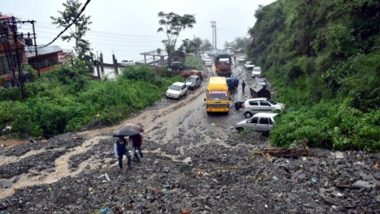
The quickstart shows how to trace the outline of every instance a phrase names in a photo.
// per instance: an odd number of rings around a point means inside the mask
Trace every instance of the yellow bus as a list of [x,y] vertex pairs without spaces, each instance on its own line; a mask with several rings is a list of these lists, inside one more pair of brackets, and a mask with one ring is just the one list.
[[214,112],[221,112],[228,113],[230,109],[231,103],[230,92],[229,92],[227,83],[225,77],[210,77],[206,93],[205,103],[206,101],[206,110],[208,114]]

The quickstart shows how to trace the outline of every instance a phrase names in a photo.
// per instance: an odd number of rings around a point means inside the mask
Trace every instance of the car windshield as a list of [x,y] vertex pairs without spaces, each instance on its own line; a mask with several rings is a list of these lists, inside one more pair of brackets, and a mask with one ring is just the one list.
[[257,71],[261,71],[261,68],[260,67],[256,67],[252,70]]
[[190,77],[186,79],[186,82],[193,82],[191,83],[195,82],[195,79],[197,78],[193,77]]
[[177,85],[171,85],[170,88],[172,90],[180,91],[181,90],[181,86]]
[[227,93],[225,92],[212,92],[207,94],[207,99],[210,100],[224,100],[228,99]]
[[274,105],[277,104],[277,103],[269,99],[267,99],[267,103],[268,102]]

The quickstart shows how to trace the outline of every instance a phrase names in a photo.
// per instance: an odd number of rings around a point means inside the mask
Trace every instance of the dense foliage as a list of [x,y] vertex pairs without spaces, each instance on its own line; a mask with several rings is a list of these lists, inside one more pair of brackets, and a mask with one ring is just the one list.
[[74,66],[63,66],[59,67],[53,72],[44,75],[36,81],[27,84],[28,99],[24,100],[16,100],[18,89],[0,89],[0,130],[7,126],[12,126],[10,134],[21,137],[36,136],[42,136],[49,137],[53,135],[69,131],[79,130],[85,127],[94,127],[114,124],[131,114],[153,104],[157,100],[161,98],[162,94],[170,83],[179,78],[171,79],[159,76],[151,67],[141,66],[133,66],[127,67],[119,77],[113,81],[107,81],[91,80],[86,71],[85,63],[78,63]]
[[272,133],[271,140],[274,144],[287,146],[304,139],[308,140],[310,145],[329,147],[340,149],[356,148],[370,150],[380,150],[380,24],[380,1],[374,0],[357,0],[353,1],[341,0],[280,0],[272,4],[258,9],[255,14],[257,21],[255,25],[249,32],[251,36],[251,44],[247,53],[255,63],[265,68],[265,75],[271,79],[279,100],[287,104],[287,111],[280,117],[280,121]]

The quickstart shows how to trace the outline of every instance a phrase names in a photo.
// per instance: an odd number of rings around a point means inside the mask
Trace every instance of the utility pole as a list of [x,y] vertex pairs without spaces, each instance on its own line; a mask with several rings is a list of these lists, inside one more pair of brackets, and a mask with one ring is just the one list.
[[[37,60],[38,54],[37,44],[36,40],[35,23],[37,21],[33,20],[29,20],[25,21],[17,21],[17,23],[22,23],[20,24],[28,23],[32,24],[33,36],[33,41],[34,39],[33,45],[34,47],[35,57]],[[38,73],[38,77],[40,77],[40,68],[39,70],[38,65],[36,65],[35,68],[36,69]]]
[[12,27],[11,27],[13,35],[15,48],[16,60],[16,67],[18,71],[19,77],[19,85],[21,93],[21,98],[24,99],[26,98],[26,93],[24,85],[24,80],[23,73],[21,67],[21,62],[19,52],[19,46],[17,30],[17,24],[15,18],[16,17],[12,17]]
[[[35,54],[36,60],[38,56],[37,44],[36,40],[35,25],[34,26],[35,21],[33,20],[31,21],[30,21],[32,25],[33,33],[34,42]],[[40,77],[40,70],[37,65],[36,68],[38,73],[38,77]]]
[[212,33],[212,40],[213,46],[216,50],[217,48],[217,40],[216,25],[216,21],[211,21]]

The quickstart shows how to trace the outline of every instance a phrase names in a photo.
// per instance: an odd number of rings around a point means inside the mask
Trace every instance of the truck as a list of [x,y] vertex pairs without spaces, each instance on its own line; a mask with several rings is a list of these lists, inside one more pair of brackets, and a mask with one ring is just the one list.
[[215,56],[214,64],[215,62],[215,70],[217,75],[220,76],[228,77],[231,75],[232,71],[232,60],[230,55],[228,54],[219,54]]
[[206,105],[206,110],[207,114],[213,113],[215,112],[219,112],[228,114],[230,110],[231,102],[230,92],[225,77],[220,77],[214,76],[216,77],[210,77],[207,88],[205,101]]

